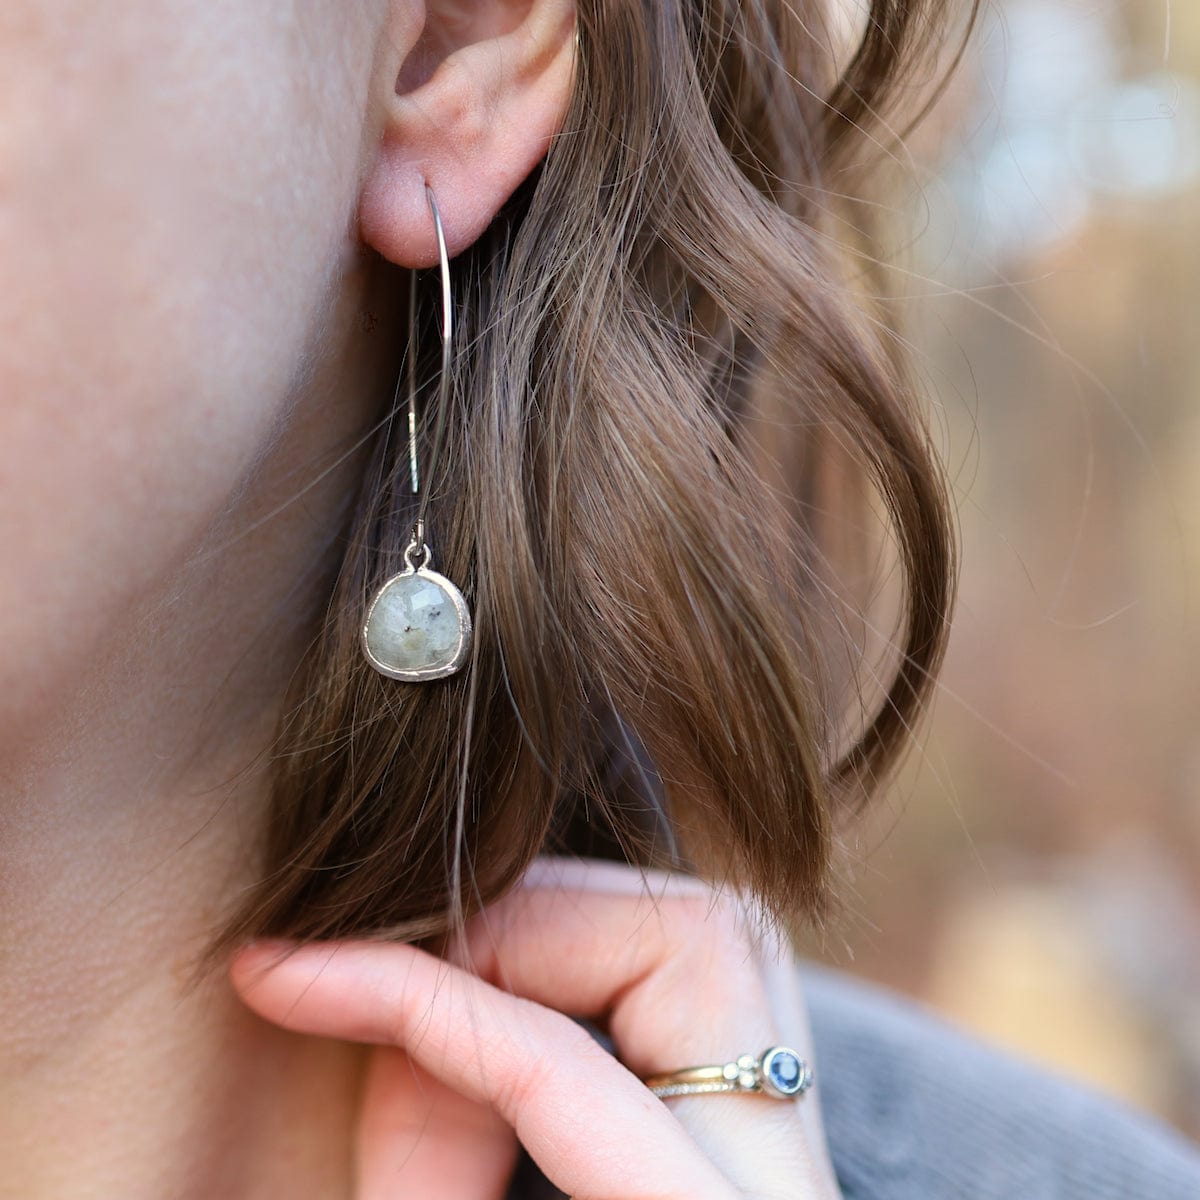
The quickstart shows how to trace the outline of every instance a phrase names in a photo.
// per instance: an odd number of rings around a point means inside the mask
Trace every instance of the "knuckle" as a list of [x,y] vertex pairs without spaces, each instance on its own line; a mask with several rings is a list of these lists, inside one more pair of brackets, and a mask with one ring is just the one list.
[[422,997],[417,990],[409,987],[401,987],[387,997],[384,1007],[384,1032],[389,1043],[398,1046],[413,1046],[420,1041],[433,1018],[433,1006],[447,1002],[439,993]]
[[687,952],[703,946],[729,952],[748,951],[751,942],[749,925],[743,906],[736,898],[710,891],[707,895],[691,895],[679,898],[673,903],[667,922],[666,935],[670,950],[676,953]]
[[520,1114],[528,1109],[538,1095],[544,1091],[550,1079],[551,1064],[547,1055],[543,1053],[533,1053],[512,1064],[512,1068],[496,1085],[494,1096],[497,1111],[510,1124],[515,1126],[519,1122]]
[[606,1053],[582,1026],[565,1015],[547,1010],[531,1001],[526,1001],[530,1008],[538,1010],[538,1024],[544,1031],[548,1019],[554,1032],[552,1037],[541,1037],[537,1046],[512,1046],[510,1061],[492,1091],[497,1109],[510,1124],[515,1124],[521,1114],[558,1086],[563,1077],[563,1062],[576,1066],[595,1054]]

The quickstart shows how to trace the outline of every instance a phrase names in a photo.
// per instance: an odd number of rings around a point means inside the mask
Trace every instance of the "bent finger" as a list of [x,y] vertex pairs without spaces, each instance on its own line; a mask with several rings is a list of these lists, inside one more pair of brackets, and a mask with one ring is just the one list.
[[683,1059],[701,1061],[763,1049],[781,1033],[764,985],[762,967],[767,961],[793,961],[787,940],[756,927],[752,910],[738,897],[720,896],[690,877],[662,879],[650,891],[636,889],[636,870],[580,861],[535,874],[468,920],[466,945],[450,943],[444,956],[497,986],[566,1013],[608,1021],[624,1062],[639,1075],[670,1069]]
[[230,974],[244,1001],[263,1016],[297,1032],[403,1047],[416,1063],[469,1098],[489,1105],[507,1121],[553,1184],[579,1200],[684,1200],[733,1200],[734,1192],[668,1109],[578,1024],[557,1011],[501,990],[474,975],[416,947],[398,943],[344,942],[303,946],[280,958],[278,945],[260,943],[237,954]]
[[[539,859],[520,885],[469,919],[465,945],[452,945],[448,957],[497,986],[555,1009],[606,1024],[621,1059],[638,1077],[687,1066],[724,1064],[782,1043],[812,1064],[811,1035],[799,986],[799,971],[787,936],[772,931],[750,902],[737,895],[720,895],[693,877],[657,874],[645,880],[635,868],[596,861]],[[787,1103],[738,1093],[673,1097],[666,1102],[701,1149],[732,1182],[751,1192],[758,1186],[760,1162],[790,1163],[797,1195],[833,1193],[816,1091]]]

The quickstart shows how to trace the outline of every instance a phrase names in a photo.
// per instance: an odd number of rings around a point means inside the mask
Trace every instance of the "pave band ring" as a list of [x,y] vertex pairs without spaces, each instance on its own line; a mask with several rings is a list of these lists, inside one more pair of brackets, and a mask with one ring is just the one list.
[[756,1056],[747,1054],[725,1064],[685,1068],[644,1077],[642,1081],[660,1098],[688,1095],[734,1093],[757,1093],[777,1099],[791,1099],[804,1093],[813,1083],[813,1070],[796,1052],[787,1047],[773,1046]]

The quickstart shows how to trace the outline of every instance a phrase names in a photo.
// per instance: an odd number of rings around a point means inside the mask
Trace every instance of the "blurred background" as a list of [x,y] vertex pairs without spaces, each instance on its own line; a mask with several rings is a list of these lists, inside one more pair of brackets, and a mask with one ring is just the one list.
[[920,235],[906,251],[911,317],[936,433],[956,488],[963,552],[960,599],[941,689],[917,752],[856,834],[855,865],[841,912],[813,952],[840,967],[914,995],[975,1032],[1147,1108],[1200,1139],[1200,416],[1200,3],[1163,0],[989,0],[952,88],[912,146],[920,168],[909,217]]

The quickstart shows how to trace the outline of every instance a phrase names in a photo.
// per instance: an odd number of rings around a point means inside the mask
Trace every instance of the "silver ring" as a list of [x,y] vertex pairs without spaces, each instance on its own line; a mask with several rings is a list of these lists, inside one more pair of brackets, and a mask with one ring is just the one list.
[[644,1077],[642,1081],[657,1096],[664,1098],[687,1095],[734,1093],[762,1094],[777,1099],[792,1099],[804,1093],[812,1086],[814,1079],[812,1068],[797,1052],[785,1046],[772,1046],[758,1055],[743,1055],[735,1060],[722,1064],[685,1068]]

